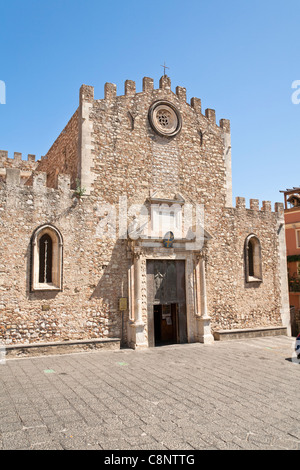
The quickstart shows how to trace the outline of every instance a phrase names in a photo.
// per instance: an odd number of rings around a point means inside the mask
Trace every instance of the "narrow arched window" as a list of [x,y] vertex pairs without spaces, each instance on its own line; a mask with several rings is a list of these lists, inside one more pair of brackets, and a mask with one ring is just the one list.
[[245,272],[246,282],[262,282],[262,268],[261,249],[261,245],[259,240],[257,236],[252,234],[246,238],[245,245],[245,251],[244,255],[245,261]]
[[53,225],[45,225],[38,228],[33,234],[31,242],[32,263],[31,272],[31,290],[61,290],[62,284],[62,255],[63,243],[61,234]]
[[249,276],[254,276],[254,250],[253,241],[249,240],[248,247],[248,266]]
[[52,244],[52,238],[47,233],[40,238],[39,243],[39,283],[52,283],[52,264],[53,258],[52,260],[53,253]]

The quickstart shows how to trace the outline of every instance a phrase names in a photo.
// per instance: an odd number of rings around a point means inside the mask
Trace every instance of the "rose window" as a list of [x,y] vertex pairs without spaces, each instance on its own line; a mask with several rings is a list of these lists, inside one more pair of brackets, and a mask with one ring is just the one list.
[[176,107],[171,103],[164,101],[158,101],[151,106],[149,112],[149,117],[150,123],[154,131],[160,135],[165,136],[171,137],[176,135],[180,131],[181,127],[181,119],[180,114]]

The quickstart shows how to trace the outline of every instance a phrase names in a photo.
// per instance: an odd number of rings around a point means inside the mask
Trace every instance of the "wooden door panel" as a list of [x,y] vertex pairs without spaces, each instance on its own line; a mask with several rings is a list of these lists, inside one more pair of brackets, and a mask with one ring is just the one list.
[[174,307],[176,314],[172,313],[172,328],[171,325],[163,324],[166,337],[171,335],[174,341],[182,343],[187,342],[187,328],[186,309],[185,286],[185,261],[171,260],[147,260],[147,293],[148,315],[148,338],[149,346],[155,346],[155,334],[153,305],[172,306],[172,312]]

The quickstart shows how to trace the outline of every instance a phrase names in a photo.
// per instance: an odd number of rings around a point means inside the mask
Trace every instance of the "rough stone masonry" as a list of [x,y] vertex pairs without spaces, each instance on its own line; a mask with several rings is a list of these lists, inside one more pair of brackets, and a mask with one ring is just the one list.
[[[0,341],[6,344],[34,344],[112,338],[119,338],[122,344],[138,349],[155,345],[159,336],[162,342],[211,342],[219,330],[255,329],[266,327],[289,327],[289,314],[285,250],[283,205],[277,202],[273,212],[269,202],[252,199],[248,208],[244,198],[238,198],[233,206],[232,199],[230,122],[223,118],[217,125],[215,110],[207,109],[202,113],[201,100],[195,97],[187,104],[185,87],[178,87],[172,92],[170,78],[163,75],[156,90],[152,78],[144,77],[142,91],[137,92],[134,81],[126,80],[124,95],[118,96],[115,84],[105,83],[104,99],[95,99],[93,86],[81,85],[79,96],[79,106],[46,155],[36,162],[32,155],[25,162],[18,153],[11,160],[4,151],[0,152],[0,231],[1,243],[0,274]],[[201,220],[202,243],[196,243],[198,221],[187,217],[201,207],[203,216]],[[164,243],[164,234],[174,234],[175,224],[177,232],[168,247]],[[172,229],[158,234],[158,227],[168,227]],[[149,271],[149,261],[154,262],[154,273]],[[133,223],[135,236],[130,236],[129,228]],[[166,272],[160,271],[163,260]]]

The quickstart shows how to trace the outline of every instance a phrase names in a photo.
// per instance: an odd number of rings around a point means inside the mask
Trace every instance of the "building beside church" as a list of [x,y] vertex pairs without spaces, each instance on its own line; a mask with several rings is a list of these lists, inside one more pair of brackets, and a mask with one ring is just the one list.
[[300,187],[294,187],[294,188],[281,191],[284,195],[285,223],[286,240],[288,269],[289,287],[289,298],[291,313],[291,327],[293,336],[297,336],[300,331]]
[[117,338],[125,346],[140,348],[168,343],[209,342],[222,338],[223,331],[253,333],[263,331],[272,334],[290,331],[283,204],[276,203],[273,211],[270,202],[251,199],[248,208],[243,197],[237,198],[233,206],[232,197],[230,121],[222,118],[217,125],[215,111],[207,108],[203,114],[200,98],[193,98],[187,103],[185,88],[179,86],[172,92],[170,78],[164,75],[155,89],[152,78],[144,77],[142,92],[137,92],[134,81],[126,80],[124,95],[118,95],[114,84],[105,83],[104,99],[94,99],[94,87],[84,85],[80,88],[78,108],[45,156],[36,162],[32,155],[25,162],[18,153],[13,160],[4,151],[0,152],[0,225],[1,249],[0,272],[0,341],[8,345],[90,342]]

